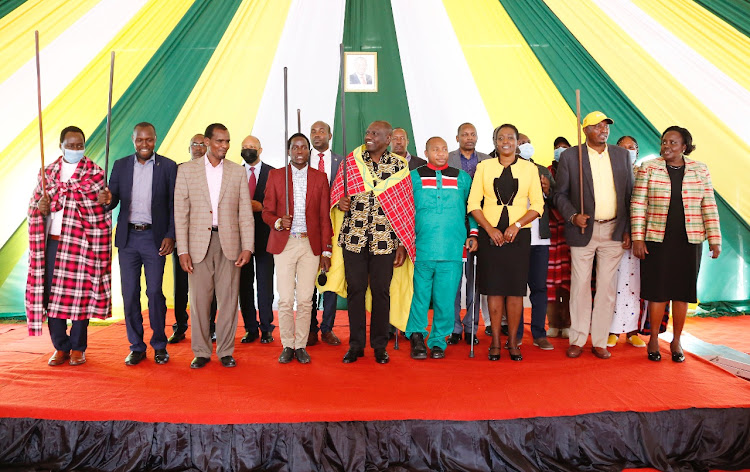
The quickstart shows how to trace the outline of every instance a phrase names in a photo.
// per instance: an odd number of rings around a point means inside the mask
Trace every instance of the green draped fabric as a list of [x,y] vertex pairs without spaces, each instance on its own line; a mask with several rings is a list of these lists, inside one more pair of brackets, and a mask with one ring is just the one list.
[[2,18],[27,1],[25,0],[3,0],[0,4],[0,19]]
[[747,0],[693,0],[697,3],[732,26],[740,32],[749,37],[750,37],[750,2]]
[[342,155],[347,154],[356,146],[363,144],[364,133],[370,123],[376,120],[387,120],[395,127],[405,128],[410,138],[409,153],[416,155],[411,121],[390,0],[370,0],[366,1],[346,1],[343,40],[345,51],[378,52],[378,93],[359,93],[347,92],[346,97],[346,119],[347,151],[343,153],[340,136],[341,122],[340,95],[337,101],[334,129],[339,137],[335,139],[333,149]]

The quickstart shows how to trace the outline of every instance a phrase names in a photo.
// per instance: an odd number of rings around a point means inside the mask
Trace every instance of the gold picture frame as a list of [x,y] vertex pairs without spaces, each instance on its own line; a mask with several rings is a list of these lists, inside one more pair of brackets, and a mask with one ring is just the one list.
[[378,92],[378,71],[377,52],[345,52],[344,55],[345,72],[344,76],[345,82],[345,92],[358,92],[371,93]]

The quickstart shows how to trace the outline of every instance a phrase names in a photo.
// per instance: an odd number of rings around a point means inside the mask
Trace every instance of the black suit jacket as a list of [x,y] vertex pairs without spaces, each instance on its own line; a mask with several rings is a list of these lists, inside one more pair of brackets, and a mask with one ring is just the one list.
[[[262,211],[258,212],[253,212],[255,223],[255,252],[266,251],[267,244],[270,232],[270,227],[262,220]],[[264,200],[267,180],[269,172],[275,168],[261,161],[261,166],[260,171],[257,177],[257,181],[255,193],[251,198],[262,204]],[[247,172],[245,165],[243,165],[243,169]]]
[[[174,192],[177,170],[177,164],[169,158],[155,154],[152,182],[152,199],[151,204],[152,230],[155,246],[159,248],[164,238],[175,239],[174,213],[173,208]],[[121,202],[121,208],[118,217],[118,226],[115,237],[115,246],[121,249],[127,245],[129,230],[128,226],[132,193],[135,154],[115,160],[109,182],[109,189],[112,194],[112,200],[107,210],[112,210]]]
[[[582,164],[584,187],[584,213],[592,216],[583,234],[570,222],[570,218],[581,210],[578,150],[578,146],[570,147],[561,154],[556,176],[556,190],[554,196],[554,205],[566,221],[565,232],[566,242],[572,247],[582,247],[588,245],[593,233],[595,206],[593,182],[587,146],[583,143],[582,156]],[[622,241],[623,233],[630,232],[630,203],[633,186],[633,173],[627,149],[612,145],[608,145],[608,149],[616,191],[617,205],[616,224],[612,236],[613,240]]]
[[416,169],[416,168],[421,166],[427,164],[426,160],[414,155],[410,155],[412,156],[408,162],[410,171]]

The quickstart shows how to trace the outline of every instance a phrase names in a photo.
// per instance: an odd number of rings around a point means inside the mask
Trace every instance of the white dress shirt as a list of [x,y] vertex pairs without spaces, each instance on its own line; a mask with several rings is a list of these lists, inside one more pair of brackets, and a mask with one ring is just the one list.
[[[326,151],[322,152],[324,161],[325,172],[329,182],[331,181],[332,163],[332,153],[329,147]],[[319,155],[321,152],[313,148],[310,155],[310,160],[309,165],[314,169],[319,170],[319,162],[321,158]]]
[[206,153],[204,156],[204,164],[209,191],[212,209],[212,226],[219,226],[218,217],[218,206],[223,174],[223,158],[218,165],[214,167],[209,160]]
[[294,165],[291,166],[293,187],[293,207],[294,211],[291,229],[291,234],[307,233],[306,220],[306,215],[305,213],[308,177],[308,166],[298,170]]
[[[63,213],[64,209],[50,213],[50,230],[48,234],[58,236],[61,234],[63,219]],[[67,163],[63,158],[62,162],[62,166],[60,174],[60,182],[64,183],[68,182],[74,173],[79,163]],[[64,207],[64,198],[60,202]]]

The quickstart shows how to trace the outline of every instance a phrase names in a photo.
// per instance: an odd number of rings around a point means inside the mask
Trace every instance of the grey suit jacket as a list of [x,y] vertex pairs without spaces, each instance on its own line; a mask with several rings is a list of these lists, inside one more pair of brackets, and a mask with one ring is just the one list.
[[[565,232],[566,242],[572,247],[582,247],[588,244],[592,236],[594,223],[593,218],[595,206],[593,182],[587,146],[583,143],[582,156],[582,162],[584,186],[584,213],[592,216],[584,233],[570,222],[572,215],[581,211],[579,185],[578,146],[571,147],[562,153],[557,170],[557,179],[554,197],[554,205],[566,221]],[[630,203],[633,186],[633,173],[627,150],[613,145],[607,145],[613,173],[617,198],[617,212],[615,228],[612,235],[612,240],[621,241],[624,233],[630,231]]]
[[[178,169],[174,200],[174,215],[178,254],[189,253],[193,263],[199,263],[205,258],[211,238],[212,218],[212,207],[204,164],[204,158],[184,162]],[[218,214],[219,236],[223,253],[229,260],[236,260],[242,250],[254,251],[254,220],[245,169],[240,165],[224,159],[221,186],[218,205]]]
[[[460,149],[456,149],[458,150],[450,151],[448,161],[448,166],[456,168],[460,170],[463,170],[461,163],[461,156]],[[484,153],[478,152],[480,151],[475,151],[477,155],[478,162],[482,162],[482,161],[490,158],[490,156]]]

